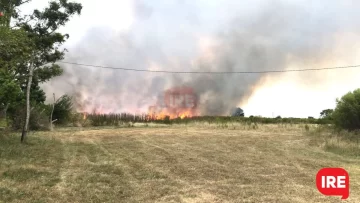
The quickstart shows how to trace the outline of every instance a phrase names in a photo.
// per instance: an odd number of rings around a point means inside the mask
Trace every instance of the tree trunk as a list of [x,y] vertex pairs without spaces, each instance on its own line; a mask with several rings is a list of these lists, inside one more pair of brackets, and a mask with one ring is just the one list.
[[24,126],[22,132],[21,138],[21,142],[23,143],[27,135],[28,130],[29,126],[30,114],[30,93],[33,76],[34,68],[32,63],[30,66],[30,69],[29,74],[27,87],[26,94],[26,117]]

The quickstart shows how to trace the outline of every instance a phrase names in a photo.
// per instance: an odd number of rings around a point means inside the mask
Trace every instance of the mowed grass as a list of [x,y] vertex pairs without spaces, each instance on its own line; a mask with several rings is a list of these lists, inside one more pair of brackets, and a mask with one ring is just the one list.
[[318,170],[324,167],[343,167],[349,172],[351,189],[349,199],[342,202],[360,202],[360,160],[357,154],[340,153],[329,148],[325,140],[315,133],[308,136],[303,126],[262,125],[255,127],[247,127],[230,124],[228,126],[204,125],[178,125],[162,127],[142,127],[111,129],[59,129],[54,132],[36,132],[29,135],[28,144],[19,144],[19,136],[0,136],[0,202],[340,202],[340,197],[325,197],[318,192],[315,185],[315,176]]

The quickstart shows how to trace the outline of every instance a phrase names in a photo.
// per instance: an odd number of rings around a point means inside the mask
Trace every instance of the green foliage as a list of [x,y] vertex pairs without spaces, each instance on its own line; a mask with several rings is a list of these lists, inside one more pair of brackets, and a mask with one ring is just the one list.
[[0,0],[0,6],[1,10],[4,14],[4,16],[0,18],[0,26],[5,27],[9,27],[10,25],[11,18],[18,18],[19,16],[19,10],[17,9],[15,9],[23,4],[32,1],[30,0]]
[[360,89],[357,89],[352,92],[350,92],[344,95],[341,99],[337,99],[337,104],[335,109],[333,113],[332,112],[332,117],[334,121],[335,126],[339,128],[351,131],[360,130]]
[[[9,104],[8,109],[8,116],[16,126],[14,126],[15,129],[19,129],[22,127],[18,126],[20,119],[19,117],[24,116],[24,111],[25,113],[26,109],[24,109],[25,103],[25,92],[24,87],[19,87],[17,83],[13,80],[9,80],[12,82],[10,83],[9,82],[6,86],[2,86],[1,85],[0,90],[6,87],[7,89],[12,88],[13,91],[7,91],[11,94],[1,101],[0,97],[0,101],[3,104],[0,103],[0,108],[6,106],[6,104]],[[31,86],[30,99],[31,103],[33,107],[42,106],[44,106],[44,102],[46,98],[45,96],[45,92],[41,89],[36,80],[35,81]],[[10,84],[13,84],[13,86],[10,86]],[[35,119],[35,116],[31,118]],[[0,82],[1,84],[1,80],[0,78]]]
[[[73,107],[72,99],[71,97],[67,95],[62,95],[55,103],[54,110],[52,119],[55,120],[55,119],[57,120],[56,123],[61,124],[66,124],[71,121],[72,105]],[[51,108],[51,104],[50,107],[48,108]]]
[[333,123],[333,111],[335,110],[331,109],[326,109],[320,112],[320,120],[319,118],[320,124],[326,124]]
[[[22,29],[11,29],[6,26],[0,26],[0,93],[0,109],[4,115],[8,118],[11,113],[14,113],[15,109],[19,107],[25,97],[24,96],[21,86],[21,82],[16,79],[20,76],[17,71],[20,64],[24,64],[30,59],[34,44],[32,42],[28,37],[26,32]],[[0,3],[4,3],[1,0]]]
[[326,109],[320,112],[320,117],[326,119],[331,119],[331,117],[334,111],[333,109]]
[[60,0],[58,1],[50,1],[48,7],[41,11],[36,9],[33,14],[26,18],[18,18],[16,23],[18,27],[23,28],[27,33],[29,38],[34,41],[36,50],[35,49],[34,63],[35,67],[39,68],[40,67],[46,70],[47,74],[38,73],[44,75],[48,78],[60,73],[59,72],[59,66],[53,65],[42,67],[43,66],[49,63],[54,63],[59,60],[63,59],[66,50],[60,50],[60,46],[69,38],[69,34],[63,34],[58,32],[59,28],[65,25],[70,19],[70,17],[76,14],[80,14],[82,9],[82,5],[78,3],[73,3],[66,0]]
[[32,119],[30,120],[29,127],[32,130],[48,130],[49,126],[49,117],[47,111],[48,113],[48,107],[45,105],[38,105],[33,108],[30,115]]
[[14,80],[7,74],[3,72],[0,72],[0,108],[12,103],[15,102],[21,98],[22,93],[18,83]]
[[[41,104],[38,105],[33,107],[30,114],[31,118],[32,118],[29,123],[29,129],[32,130],[47,130],[49,125],[48,112],[49,111],[48,106]],[[11,114],[11,125],[14,130],[21,130],[23,127],[25,119],[25,109],[24,105],[20,105],[22,106],[18,106],[13,114]]]
[[[1,19],[0,34],[0,72],[1,76],[0,83],[0,108],[5,107],[9,107],[9,112],[15,129],[20,129],[23,121],[22,117],[26,111],[23,107],[25,104],[27,82],[29,77],[30,68],[34,67],[33,79],[30,90],[30,101],[33,108],[31,115],[30,128],[37,129],[43,126],[43,119],[47,117],[48,121],[48,111],[44,111],[45,93],[40,87],[40,84],[47,81],[56,76],[62,75],[63,71],[59,65],[53,63],[64,58],[65,49],[61,49],[61,45],[69,38],[69,35],[60,33],[59,29],[67,23],[73,15],[81,13],[82,5],[78,3],[69,2],[68,0],[51,0],[48,6],[41,11],[37,9],[30,15],[21,16],[18,7],[30,1],[24,0],[0,0],[0,7],[5,14]],[[59,119],[59,122],[65,122],[69,116],[69,99],[64,97],[59,103],[55,113],[55,118]],[[10,28],[10,20],[15,23],[15,27]]]
[[164,121],[165,124],[171,124],[170,117],[171,116],[165,116]]
[[33,43],[28,37],[26,32],[22,29],[10,29],[6,27],[0,26],[0,40],[1,38],[0,47],[0,71],[8,74],[12,76],[16,76],[16,71],[19,64],[22,64],[30,60],[32,51],[34,47]]
[[[52,105],[46,105],[42,103],[37,103],[35,100],[33,103],[33,107],[31,111],[31,118],[29,126],[31,130],[47,129],[49,125],[49,119],[52,109]],[[55,104],[53,115],[53,120],[57,119],[57,123],[62,124],[66,124],[71,121],[72,102],[72,98],[66,95],[64,95],[58,99]],[[23,102],[15,106],[15,108],[11,110],[10,119],[11,117],[11,123],[14,130],[19,130],[23,127],[24,121],[24,116],[25,110]]]
[[61,0],[59,1],[50,1],[49,6],[42,11],[34,10],[33,14],[29,16],[23,17],[18,16],[18,17],[14,19],[16,26],[25,32],[27,37],[33,43],[33,47],[30,58],[24,63],[18,63],[15,71],[16,79],[20,84],[24,92],[26,88],[29,70],[29,64],[34,64],[35,70],[33,80],[32,91],[37,91],[33,95],[40,98],[31,98],[39,102],[44,101],[44,94],[39,86],[40,83],[45,82],[56,76],[62,75],[63,71],[60,66],[54,63],[59,60],[63,59],[66,50],[60,50],[60,46],[68,39],[69,35],[60,33],[59,34],[58,29],[69,21],[70,17],[76,14],[80,14],[82,8],[81,4],[68,2],[67,0]]
[[129,124],[130,122],[133,123],[141,121],[145,121],[145,115],[135,115],[123,113],[121,114],[98,114],[92,113],[94,114],[86,114],[86,120],[89,120],[92,126],[118,126],[122,124]]
[[[32,84],[31,83],[30,99],[31,103],[35,105],[38,104],[43,104],[45,102],[46,98],[45,92],[40,88],[39,83],[37,79],[38,78],[34,78]],[[22,89],[25,95],[26,89],[26,85],[25,87],[23,84]]]
[[55,64],[51,65],[53,66],[46,66],[40,69],[36,69],[34,75],[36,76],[36,80],[40,83],[46,82],[50,80],[53,76],[54,77],[62,75],[63,71],[63,70],[59,65]]
[[18,75],[17,72],[18,65],[24,63],[30,59],[33,44],[31,42],[24,31],[21,29],[10,29],[6,27],[0,26],[0,39],[1,37],[0,46],[0,106],[4,107],[5,106],[16,103],[20,100],[22,95],[20,86],[20,82],[16,79]]
[[146,114],[140,115],[128,114],[124,113],[120,114],[86,114],[86,119],[84,119],[84,114],[78,114],[80,113],[72,115],[74,125],[79,122],[81,123],[87,121],[93,126],[115,126],[127,123],[134,123],[138,122],[147,123],[151,122],[161,124],[187,124],[190,122],[201,122],[219,124],[222,126],[227,128],[229,123],[243,123],[249,125],[250,128],[257,129],[259,124],[330,124],[323,120],[314,118],[310,119],[306,118],[277,118],[255,117],[256,116],[248,117],[241,117],[219,116],[206,116],[186,118],[181,119],[181,118],[170,119],[168,116],[163,119],[158,120],[154,119],[150,119]]

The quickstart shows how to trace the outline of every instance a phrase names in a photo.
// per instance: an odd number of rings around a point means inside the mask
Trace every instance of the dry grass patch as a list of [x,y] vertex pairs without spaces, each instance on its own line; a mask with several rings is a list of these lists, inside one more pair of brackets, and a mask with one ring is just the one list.
[[[259,125],[257,129],[243,127],[234,123],[235,127],[203,126],[196,124],[167,126],[166,128],[158,126],[150,127],[118,128],[78,130],[61,129],[51,136],[43,131],[30,136],[30,145],[23,146],[11,137],[5,142],[0,142],[1,159],[0,172],[0,201],[9,202],[26,201],[51,202],[338,202],[340,197],[324,197],[315,188],[315,175],[321,167],[343,167],[349,171],[351,182],[351,194],[347,202],[360,202],[360,195],[354,191],[360,191],[360,159],[333,153],[312,142],[313,137],[304,135],[305,130],[304,125],[289,126],[267,125]],[[13,154],[8,151],[20,151],[20,154]],[[16,178],[16,174],[24,175]]]

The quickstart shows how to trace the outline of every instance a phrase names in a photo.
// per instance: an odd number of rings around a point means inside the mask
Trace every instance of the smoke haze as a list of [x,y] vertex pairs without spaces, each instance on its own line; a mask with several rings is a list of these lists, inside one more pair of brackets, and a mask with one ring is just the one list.
[[[86,35],[76,44],[69,48],[65,61],[79,63],[125,68],[176,71],[258,71],[333,67],[339,65],[352,65],[359,50],[354,42],[359,40],[359,4],[352,1],[325,1],[307,4],[310,1],[295,1],[288,3],[281,1],[243,1],[239,2],[230,0],[219,1],[187,0],[151,1],[137,0],[133,2],[134,22],[126,32],[117,32],[111,27],[95,27],[87,31]],[[96,110],[106,113],[127,112],[137,113],[146,112],[149,105],[155,104],[158,97],[165,89],[177,86],[188,86],[194,88],[199,98],[199,108],[201,115],[228,115],[231,108],[240,105],[246,105],[252,95],[269,81],[281,80],[284,76],[280,74],[271,75],[265,74],[174,74],[135,72],[77,66],[62,64],[66,72],[45,85],[45,91],[49,94],[56,93],[56,95],[69,94],[74,96],[77,110],[90,112]],[[290,73],[287,78],[312,88],[317,88],[324,84],[327,77],[333,78],[335,76],[325,72]],[[354,71],[343,77],[360,73]],[[336,71],[336,76],[342,75]]]

